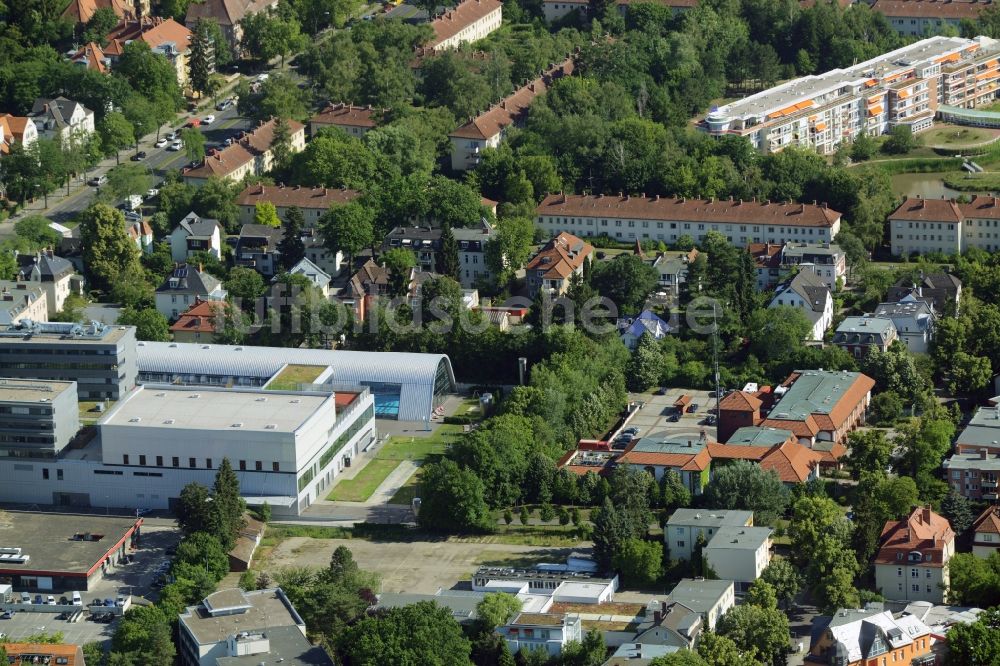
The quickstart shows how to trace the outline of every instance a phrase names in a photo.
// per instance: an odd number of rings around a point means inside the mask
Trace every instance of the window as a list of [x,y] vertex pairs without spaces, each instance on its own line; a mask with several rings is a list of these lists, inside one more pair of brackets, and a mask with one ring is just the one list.
[[146,464],[146,456],[144,455],[140,455],[139,458],[139,464],[143,466],[147,465]]
[[179,467],[179,457],[175,456],[173,457],[172,458],[172,466],[176,468],[177,467]]
[[50,478],[49,469],[47,468],[43,468],[42,471],[42,475],[44,480],[48,480]]
[[163,457],[159,455],[157,456],[156,457],[156,466],[160,467],[163,466]]
[[129,455],[127,454],[123,454],[123,464],[129,464]]
[[913,584],[911,587],[912,591],[917,592],[921,591],[920,590],[920,588],[919,584]]
[[913,568],[912,570],[911,568],[911,578],[915,578],[919,577],[919,572],[917,569]]
[[212,467],[212,459],[210,458],[206,458],[206,468],[211,469]]
[[678,547],[685,547],[685,541],[677,541]]
[[194,457],[190,457],[189,460],[189,467],[192,468],[196,468],[196,460]]
[[276,472],[280,471],[280,466],[278,461],[273,461],[272,464],[272,471]]
[[244,460],[240,460],[239,463],[239,467],[240,471],[245,471],[246,469],[246,461]]
[[259,461],[255,461],[255,470],[258,471],[262,471],[262,461],[257,460]]
[[57,476],[57,480],[63,480],[64,478],[62,469],[58,469],[56,470]]
[[902,577],[903,573],[903,571],[901,567],[898,567],[897,570],[897,577]]

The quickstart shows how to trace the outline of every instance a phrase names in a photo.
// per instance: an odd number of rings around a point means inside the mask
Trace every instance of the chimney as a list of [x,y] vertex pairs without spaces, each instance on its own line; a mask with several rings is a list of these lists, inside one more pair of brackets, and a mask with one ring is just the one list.
[[930,524],[931,520],[932,508],[930,504],[923,506],[922,513],[922,518],[925,523]]
[[984,448],[979,450],[981,460],[987,460],[988,458],[988,450]]

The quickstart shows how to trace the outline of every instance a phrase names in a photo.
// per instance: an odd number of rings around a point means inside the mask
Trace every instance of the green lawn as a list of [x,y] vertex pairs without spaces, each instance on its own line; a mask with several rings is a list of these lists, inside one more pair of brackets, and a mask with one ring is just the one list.
[[353,478],[340,481],[333,489],[328,498],[333,501],[342,501],[361,502],[366,501],[391,472],[400,464],[401,460],[384,460],[376,458],[368,462],[366,466]]
[[988,141],[994,137],[995,133],[987,129],[940,124],[934,128],[920,134],[923,144],[929,146],[938,146],[957,147],[981,144]]
[[[344,479],[336,484],[327,498],[332,501],[366,501],[378,487],[403,460],[421,461],[432,455],[442,455],[447,448],[463,431],[463,426],[443,424],[430,437],[394,437],[385,443],[372,460],[352,479]],[[409,504],[416,495],[419,469],[398,492],[390,499],[390,503]]]
[[325,366],[311,365],[297,365],[293,364],[285,367],[266,387],[268,390],[279,391],[297,390],[304,384],[312,384],[322,373],[326,369]]

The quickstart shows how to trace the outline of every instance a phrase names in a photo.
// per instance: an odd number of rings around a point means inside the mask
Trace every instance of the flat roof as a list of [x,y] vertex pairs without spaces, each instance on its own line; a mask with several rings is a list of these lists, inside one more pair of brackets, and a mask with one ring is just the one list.
[[[142,523],[142,518],[107,516],[9,511],[1,511],[0,516],[0,548],[20,548],[22,555],[29,555],[29,560],[23,564],[0,562],[0,573],[7,575],[18,575],[49,572],[61,575],[66,574],[83,577],[99,564],[133,528]],[[102,535],[99,540],[73,540],[75,535]]]
[[551,613],[528,613],[522,612],[517,615],[509,624],[513,625],[542,626],[562,626],[567,615]]
[[666,431],[661,431],[639,439],[629,452],[660,453],[674,453],[695,455],[707,445],[707,440],[702,440],[698,433],[678,433]]
[[984,459],[978,451],[973,453],[957,453],[953,454],[944,460],[942,465],[945,470],[955,468],[960,470],[967,469],[974,469],[982,471],[1000,471],[1000,457],[993,455],[989,455]]
[[792,436],[792,432],[788,430],[768,427],[752,426],[745,426],[736,430],[725,444],[730,445],[765,446],[772,446],[783,443]]
[[130,331],[134,332],[134,326],[112,326],[94,322],[86,325],[58,322],[28,322],[22,319],[20,322],[0,327],[0,343],[15,342],[22,344],[50,344],[54,342],[74,344],[103,344],[116,343]]
[[886,333],[894,325],[891,319],[871,316],[851,316],[845,318],[837,328],[836,332]]
[[71,391],[76,394],[76,382],[40,380],[0,379],[0,402],[15,402],[19,403],[32,402],[47,403],[67,391]]
[[451,612],[453,618],[460,622],[475,620],[478,616],[477,609],[478,603],[485,597],[485,592],[465,590],[439,590],[437,594],[385,593],[378,595],[378,608],[397,608],[414,604],[424,601],[431,601]]
[[285,666],[333,666],[332,660],[322,647],[312,645],[297,627],[287,626],[266,629],[262,632],[267,639],[269,644],[268,658],[261,654],[234,656],[218,657],[215,662],[217,666],[258,666],[262,663],[272,663],[279,661]]
[[772,531],[769,527],[723,526],[718,529],[716,533],[707,544],[709,548],[756,551],[771,538]]
[[236,390],[201,387],[182,387],[147,385],[140,386],[113,407],[97,424],[103,426],[112,425],[117,426],[220,429],[239,429],[247,431],[272,431],[284,433],[293,433],[316,413],[325,408],[334,409],[333,393],[283,392],[242,389]]
[[675,511],[667,521],[667,525],[693,525],[702,527],[744,526],[753,519],[753,512],[744,510],[708,510],[681,508]]
[[245,601],[246,608],[243,612],[210,616],[203,605],[189,607],[179,616],[179,620],[200,645],[211,645],[225,640],[230,636],[242,631],[271,631],[275,628],[285,626],[297,626],[302,624],[302,620],[279,588],[247,592],[234,591]]
[[705,613],[713,608],[727,592],[734,589],[734,580],[682,579],[668,595],[670,600],[679,602],[697,613]]

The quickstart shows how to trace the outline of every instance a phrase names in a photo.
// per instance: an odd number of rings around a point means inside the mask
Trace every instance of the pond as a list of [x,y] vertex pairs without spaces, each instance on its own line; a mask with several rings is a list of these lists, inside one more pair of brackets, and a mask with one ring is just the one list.
[[947,173],[941,172],[926,172],[924,173],[914,173],[896,174],[891,176],[892,189],[895,194],[901,196],[931,198],[956,198],[964,194],[973,194],[971,193],[964,193],[945,186],[942,179]]

